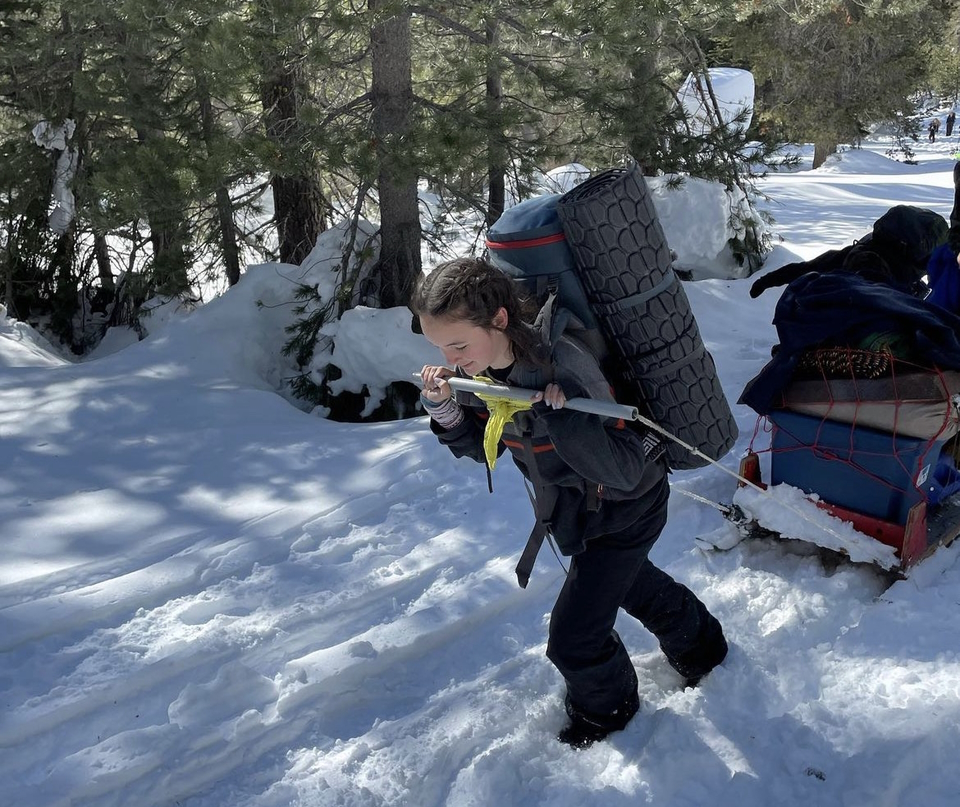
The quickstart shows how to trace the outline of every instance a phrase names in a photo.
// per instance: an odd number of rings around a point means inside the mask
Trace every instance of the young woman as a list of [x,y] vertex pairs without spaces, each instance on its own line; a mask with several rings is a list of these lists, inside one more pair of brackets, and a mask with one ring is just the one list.
[[427,366],[422,369],[423,403],[431,417],[431,429],[453,454],[484,462],[483,437],[486,413],[483,403],[472,396],[453,395],[448,377],[483,375],[523,388],[532,371],[553,379],[535,397],[532,409],[517,413],[505,429],[498,451],[509,448],[517,465],[537,491],[537,509],[562,553],[570,558],[568,573],[551,615],[547,655],[566,681],[565,707],[571,722],[557,735],[561,741],[580,749],[624,728],[639,708],[637,673],[613,625],[621,607],[655,635],[669,662],[691,687],[725,658],[727,647],[720,624],[692,592],[652,564],[647,556],[666,522],[669,491],[662,447],[620,422],[563,408],[568,397],[588,397],[612,400],[607,383],[593,354],[566,336],[549,349],[523,318],[523,300],[515,281],[481,259],[467,258],[444,263],[421,280],[412,302],[426,338],[441,350],[449,367]]

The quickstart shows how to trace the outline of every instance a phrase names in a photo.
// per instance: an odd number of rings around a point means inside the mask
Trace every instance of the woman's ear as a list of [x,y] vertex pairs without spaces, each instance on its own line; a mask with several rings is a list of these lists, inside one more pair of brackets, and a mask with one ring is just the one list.
[[492,327],[498,330],[505,330],[509,321],[508,313],[505,307],[500,307],[494,316],[492,322]]

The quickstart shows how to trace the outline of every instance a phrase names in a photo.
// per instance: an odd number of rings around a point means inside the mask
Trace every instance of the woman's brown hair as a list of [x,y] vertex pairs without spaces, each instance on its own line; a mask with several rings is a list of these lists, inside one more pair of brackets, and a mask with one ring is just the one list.
[[412,296],[411,307],[417,315],[465,320],[479,327],[490,330],[495,316],[501,307],[507,311],[507,324],[503,332],[510,339],[515,359],[539,365],[545,361],[544,349],[537,332],[525,323],[524,319],[530,312],[531,304],[514,280],[482,258],[469,257],[455,259],[439,265],[426,275],[422,276]]

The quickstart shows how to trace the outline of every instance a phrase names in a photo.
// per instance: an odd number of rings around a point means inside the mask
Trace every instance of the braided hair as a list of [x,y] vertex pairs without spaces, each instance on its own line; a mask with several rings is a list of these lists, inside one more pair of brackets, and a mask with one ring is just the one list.
[[545,351],[537,332],[524,322],[532,311],[532,303],[513,279],[482,258],[466,257],[451,260],[437,266],[428,275],[422,276],[414,291],[410,305],[417,315],[463,320],[487,330],[493,329],[492,322],[500,307],[507,311],[507,324],[503,331],[510,341],[515,359],[539,365],[546,361]]

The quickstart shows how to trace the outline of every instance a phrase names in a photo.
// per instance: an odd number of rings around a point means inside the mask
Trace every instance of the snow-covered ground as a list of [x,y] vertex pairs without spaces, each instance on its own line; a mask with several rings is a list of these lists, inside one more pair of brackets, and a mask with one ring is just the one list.
[[[0,531],[4,549],[0,563],[0,776],[6,803],[20,807],[309,807],[591,805],[865,807],[953,807],[960,792],[960,667],[956,624],[960,615],[960,545],[939,552],[890,589],[868,568],[848,565],[831,572],[787,544],[744,542],[725,552],[703,550],[695,539],[726,528],[717,511],[674,494],[668,526],[652,554],[655,561],[696,590],[724,624],[732,648],[728,659],[695,690],[684,690],[650,635],[625,616],[618,625],[640,675],[642,710],[625,731],[581,753],[553,739],[564,721],[561,682],[544,655],[546,620],[564,572],[549,551],[543,552],[527,591],[518,589],[512,569],[530,526],[529,502],[511,463],[498,464],[490,496],[481,466],[453,459],[430,435],[424,418],[370,425],[336,424],[300,411],[273,391],[282,370],[275,356],[293,305],[288,269],[266,266],[249,270],[237,288],[187,316],[172,317],[147,340],[80,364],[67,364],[25,328],[0,319]],[[953,141],[917,145],[919,166],[890,162],[880,141],[817,169],[773,174],[763,183],[782,240],[765,269],[850,244],[893,204],[908,203],[950,214]],[[731,402],[770,356],[775,289],[752,301],[748,279],[688,282],[688,295]],[[731,502],[736,482],[716,467],[674,474],[673,485],[717,501]],[[737,405],[741,441],[722,464],[732,470],[754,434],[754,413]]]

